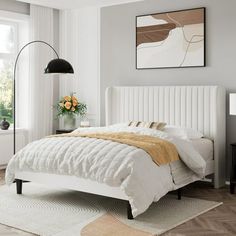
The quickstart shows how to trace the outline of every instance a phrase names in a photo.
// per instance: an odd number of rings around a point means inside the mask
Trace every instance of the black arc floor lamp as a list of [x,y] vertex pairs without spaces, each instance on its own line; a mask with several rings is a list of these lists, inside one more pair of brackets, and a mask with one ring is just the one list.
[[74,72],[72,65],[67,61],[63,59],[60,59],[58,54],[56,50],[48,43],[44,41],[40,40],[35,40],[30,42],[29,42],[22,47],[16,57],[16,58],[14,66],[13,83],[13,104],[14,108],[13,113],[14,120],[13,133],[13,149],[14,155],[16,152],[16,73],[17,63],[20,55],[25,48],[30,45],[36,43],[40,43],[44,44],[48,46],[53,50],[57,57],[56,59],[52,59],[48,64],[44,72],[46,74],[51,74],[55,73],[60,74],[64,74],[68,73],[73,74]]

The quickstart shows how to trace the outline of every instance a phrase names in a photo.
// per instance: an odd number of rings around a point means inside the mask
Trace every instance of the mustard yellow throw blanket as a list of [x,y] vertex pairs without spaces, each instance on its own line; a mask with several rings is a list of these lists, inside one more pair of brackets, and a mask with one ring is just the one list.
[[113,141],[116,142],[133,146],[142,149],[149,154],[154,162],[158,165],[168,164],[169,163],[173,161],[179,160],[179,156],[176,148],[175,145],[165,140],[155,137],[147,135],[141,135],[133,133],[127,132],[119,132],[115,133],[90,133],[86,134],[76,133],[71,133],[56,135],[48,136],[51,137],[83,137],[100,139]]

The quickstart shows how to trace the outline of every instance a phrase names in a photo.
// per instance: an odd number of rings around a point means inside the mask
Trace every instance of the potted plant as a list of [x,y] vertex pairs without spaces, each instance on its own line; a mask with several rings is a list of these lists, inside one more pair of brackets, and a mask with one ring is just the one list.
[[86,104],[83,103],[78,101],[78,98],[73,94],[69,95],[71,96],[65,96],[58,102],[56,106],[57,110],[57,116],[59,117],[63,117],[64,119],[64,128],[67,129],[71,129],[75,128],[76,119],[76,116],[84,117],[85,116],[87,111],[87,107]]

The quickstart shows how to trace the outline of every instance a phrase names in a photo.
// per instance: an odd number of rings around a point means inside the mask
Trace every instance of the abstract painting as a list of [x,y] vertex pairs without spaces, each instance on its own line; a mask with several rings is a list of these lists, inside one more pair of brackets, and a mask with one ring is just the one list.
[[195,8],[197,9],[192,9],[177,11],[137,16],[136,19],[136,68],[139,69],[181,67],[198,67],[205,66],[205,8]]

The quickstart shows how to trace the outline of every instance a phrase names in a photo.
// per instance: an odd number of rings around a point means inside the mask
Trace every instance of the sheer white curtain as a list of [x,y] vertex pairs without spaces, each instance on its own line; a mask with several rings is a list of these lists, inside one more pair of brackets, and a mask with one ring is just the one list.
[[[40,43],[36,43],[31,45],[29,50],[30,56],[30,60],[29,67],[30,65],[29,88],[29,142],[43,137],[52,133],[53,113],[53,76],[47,75],[44,74],[44,70],[48,62],[55,56],[51,48],[46,45]],[[34,5],[31,5],[30,10],[30,40],[41,40],[45,41],[51,45],[53,45],[53,9],[49,8],[42,7]]]
[[[88,108],[88,112],[87,116],[92,126],[100,125],[100,8],[96,7],[88,7],[84,8],[71,10],[60,10],[60,55],[71,63],[74,68],[74,75],[67,76],[69,75],[60,76],[60,95],[64,96],[72,92],[76,92],[76,96],[78,96],[79,100],[87,104]],[[59,127],[63,128],[63,122],[61,122]]]

